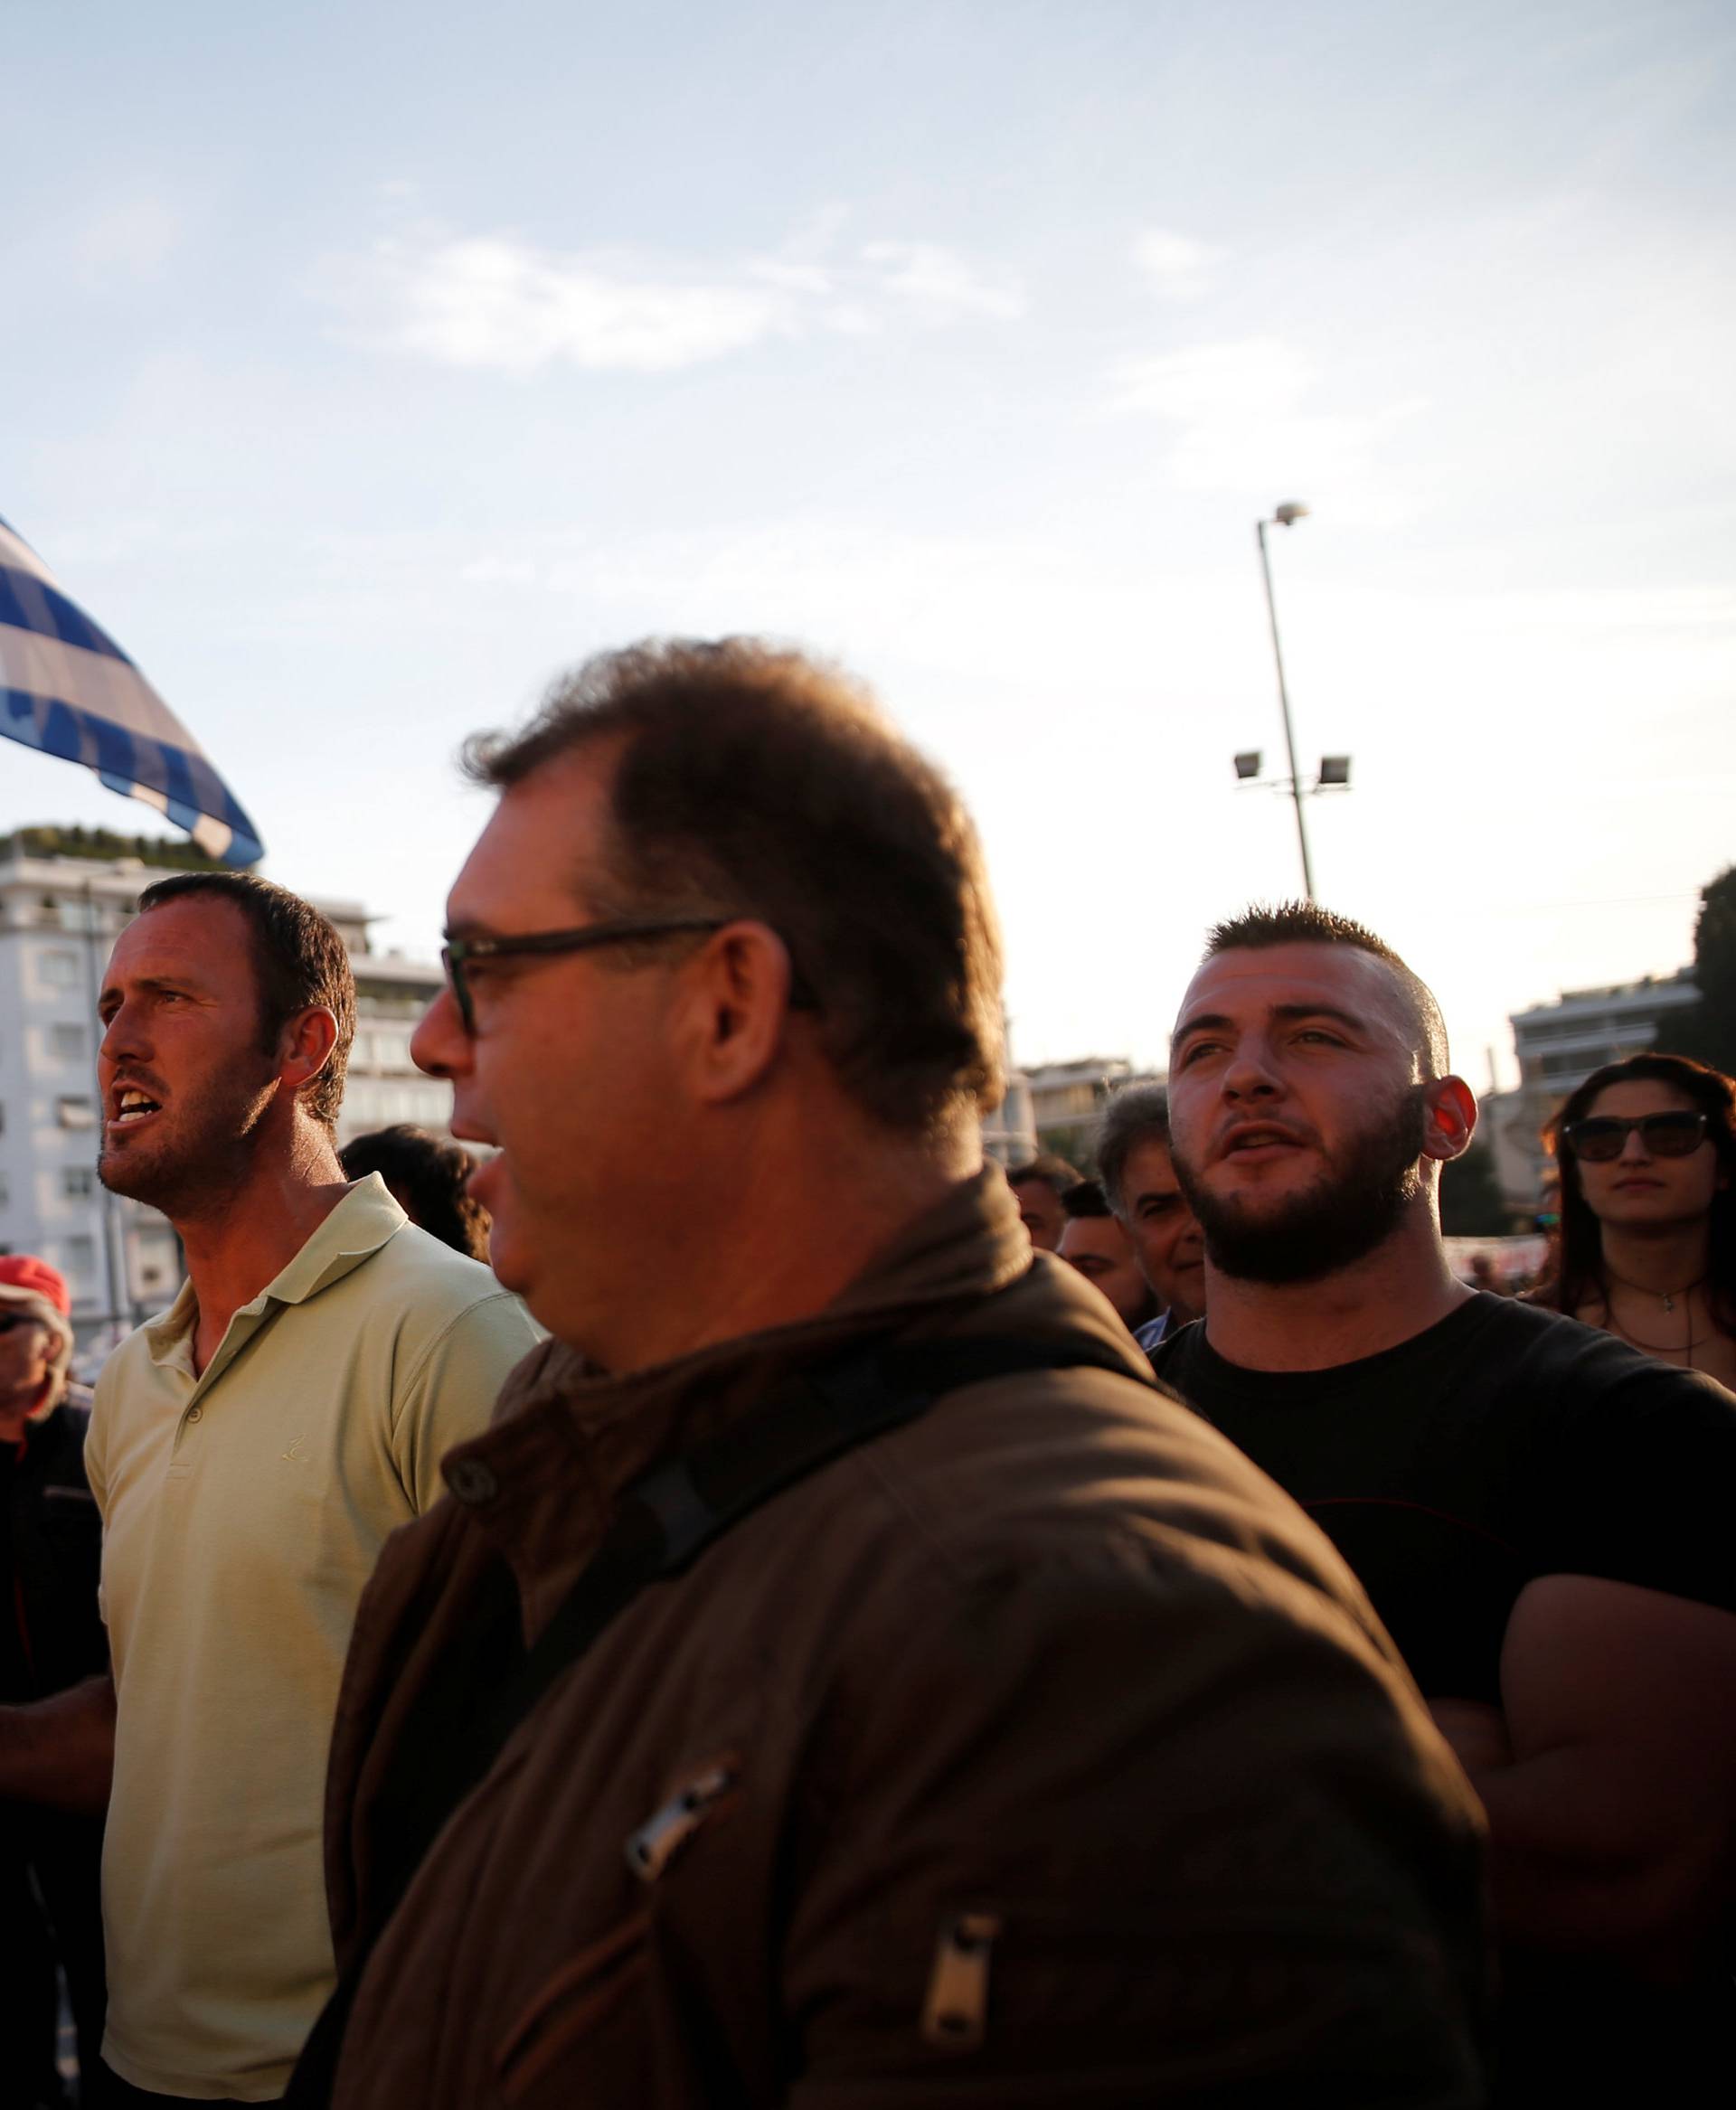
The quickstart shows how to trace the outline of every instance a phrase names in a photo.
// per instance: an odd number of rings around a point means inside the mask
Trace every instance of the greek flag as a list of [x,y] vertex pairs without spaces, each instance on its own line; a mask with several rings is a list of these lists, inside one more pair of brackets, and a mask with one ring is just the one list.
[[256,829],[193,738],[117,645],[65,595],[39,558],[0,518],[0,734],[93,770],[108,788],[142,800],[184,830],[207,854],[234,867],[252,865],[264,854]]

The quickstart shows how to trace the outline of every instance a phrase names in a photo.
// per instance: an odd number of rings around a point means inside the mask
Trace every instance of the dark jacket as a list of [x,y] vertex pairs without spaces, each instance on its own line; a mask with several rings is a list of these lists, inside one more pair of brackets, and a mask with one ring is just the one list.
[[336,1724],[328,1794],[328,1875],[340,1964],[371,1924],[393,1813],[379,1803],[410,1711],[469,1650],[490,1597],[538,1633],[597,1544],[619,1491],[648,1465],[736,1421],[791,1369],[880,1328],[910,1341],[990,1336],[1111,1343],[1128,1370],[1026,1372],[948,1393],[923,1417],[835,1459],[747,1517],[679,1576],[646,1588],[549,1694],[441,1833],[373,1952],[350,2023],[335,2097],[341,2109],[875,2110],[894,2105],[1472,2105],[1482,2099],[1475,2048],[1484,1979],[1477,1807],[1353,1579],[1301,1512],[1174,1398],[1128,1380],[1145,1362],[1101,1299],[1064,1266],[1030,1252],[1009,1193],[992,1171],[917,1226],[842,1300],[816,1319],[611,1381],[550,1342],[514,1373],[491,1432],[448,1455],[449,1500],[391,1540],[360,1609]]
[[83,1446],[90,1418],[89,1393],[76,1385],[50,1414],[27,1425],[23,1441],[12,1449],[0,1481],[7,1505],[6,1524],[10,1555],[5,1606],[0,1612],[12,1625],[16,1644],[5,1651],[19,1689],[0,1694],[7,1701],[26,1700],[57,1692],[108,1667],[106,1635],[98,1606],[102,1522],[83,1467]]

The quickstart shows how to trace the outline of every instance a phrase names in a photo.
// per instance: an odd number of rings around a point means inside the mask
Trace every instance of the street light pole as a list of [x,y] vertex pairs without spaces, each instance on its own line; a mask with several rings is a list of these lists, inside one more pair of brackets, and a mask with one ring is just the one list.
[[1267,526],[1274,524],[1291,525],[1296,519],[1306,516],[1307,507],[1293,502],[1277,506],[1273,521],[1260,520],[1256,526],[1277,673],[1305,886],[1306,898],[1312,903],[1316,897],[1305,819],[1302,785],[1295,747],[1266,538]]

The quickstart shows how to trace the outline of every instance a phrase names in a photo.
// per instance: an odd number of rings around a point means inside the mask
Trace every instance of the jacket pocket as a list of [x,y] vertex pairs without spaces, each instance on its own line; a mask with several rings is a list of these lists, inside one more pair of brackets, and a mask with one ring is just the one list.
[[667,1794],[622,1842],[626,1863],[643,1887],[637,1910],[559,1967],[529,1999],[496,2047],[494,2063],[504,2099],[516,2110],[568,2110],[575,2101],[637,2105],[650,2099],[654,2042],[646,1988],[656,1966],[656,1927],[664,1880],[695,1835],[729,1813],[738,1801],[739,1759],[732,1752],[683,1769]]
[[633,1999],[648,1971],[650,1914],[643,1909],[568,1961],[531,1998],[495,2048],[495,2065],[505,2099],[514,2105],[527,2101],[544,2076],[577,2044],[606,2034],[612,2017],[631,2029]]

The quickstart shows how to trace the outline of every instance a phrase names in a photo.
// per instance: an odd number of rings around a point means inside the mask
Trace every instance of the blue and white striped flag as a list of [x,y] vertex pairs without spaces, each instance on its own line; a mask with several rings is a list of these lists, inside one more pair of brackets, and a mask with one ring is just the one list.
[[195,741],[117,645],[65,595],[34,551],[0,518],[0,734],[93,770],[108,788],[142,800],[184,830],[207,854],[234,867],[250,866],[264,854],[256,829]]

